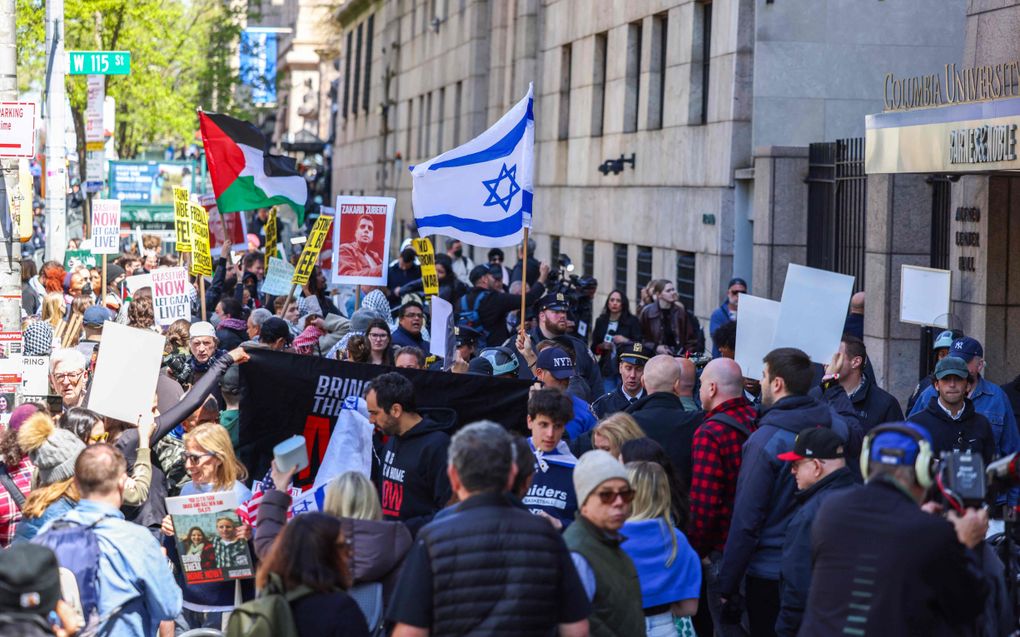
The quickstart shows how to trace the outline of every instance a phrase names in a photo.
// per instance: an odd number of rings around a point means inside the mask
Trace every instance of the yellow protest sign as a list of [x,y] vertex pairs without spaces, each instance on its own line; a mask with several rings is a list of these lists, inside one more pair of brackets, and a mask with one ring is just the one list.
[[196,204],[189,204],[190,216],[190,231],[192,259],[190,265],[190,272],[194,275],[213,275],[213,270],[210,250],[208,217],[205,208]]
[[317,263],[319,253],[327,237],[333,218],[329,215],[320,215],[315,222],[295,268],[292,284],[303,286],[307,284],[314,267]]
[[413,239],[413,245],[418,257],[419,262],[421,269],[424,292],[426,296],[437,295],[439,291],[438,278],[435,263],[435,258],[433,248],[431,242],[427,237],[420,239]]
[[189,198],[189,194],[187,189],[182,187],[173,186],[174,214],[176,246],[179,253],[188,253],[192,251],[190,230],[191,218]]
[[268,268],[269,258],[277,256],[278,231],[277,228],[277,210],[274,206],[270,212],[264,229],[266,241],[265,254],[265,267]]

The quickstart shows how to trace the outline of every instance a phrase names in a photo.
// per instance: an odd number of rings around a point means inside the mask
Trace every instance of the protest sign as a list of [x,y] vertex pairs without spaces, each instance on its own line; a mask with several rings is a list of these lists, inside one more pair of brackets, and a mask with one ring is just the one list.
[[[794,264],[789,264],[781,301],[781,306],[772,348],[793,347],[802,350],[816,363],[827,364],[838,350],[853,288],[854,277],[837,273]],[[740,322],[738,317],[738,331]]]
[[[320,268],[330,279],[333,284],[337,282],[332,281],[334,241],[334,234],[332,230],[327,235],[319,254],[318,264]],[[322,214],[327,214],[331,216],[336,220],[336,212],[335,208],[323,206],[320,210]]]
[[292,281],[292,285],[306,285],[313,269],[317,263],[319,253],[329,230],[333,217],[326,215],[320,215],[316,220],[306,242],[297,264]]
[[268,268],[269,258],[277,256],[278,233],[277,220],[277,208],[274,206],[270,211],[267,221],[264,227],[264,232],[266,240],[265,250],[266,266]]
[[93,199],[91,205],[91,224],[92,254],[115,254],[119,253],[121,214],[121,202],[117,200]]
[[191,316],[191,304],[187,272],[183,267],[157,269],[151,272],[153,299],[153,307],[157,324],[161,326],[166,326],[180,319],[188,320]]
[[385,197],[355,197],[343,196],[337,198],[336,205],[338,216],[334,229],[333,244],[338,252],[333,261],[333,282],[340,284],[373,285],[386,285],[386,257],[389,253],[390,233],[396,199]]
[[237,532],[242,523],[236,511],[239,503],[237,494],[232,490],[166,498],[166,508],[172,519],[178,556],[185,581],[189,584],[201,584],[248,578],[254,576],[254,568],[247,541],[237,536]]
[[437,295],[431,297],[430,353],[444,358],[444,368],[448,368],[453,363],[456,347],[456,339],[454,333],[453,305]]
[[265,278],[261,289],[261,293],[276,296],[287,295],[291,289],[294,272],[294,267],[290,264],[282,259],[275,257],[269,257],[269,266],[266,271]]
[[177,251],[181,253],[191,253],[190,216],[190,211],[189,194],[187,189],[182,187],[173,186],[174,219],[176,239]]
[[215,253],[221,249],[224,243],[224,236],[229,241],[233,250],[240,252],[247,251],[247,223],[244,214],[237,212],[224,214],[219,212],[214,195],[210,194],[204,194],[199,197],[199,203],[206,211],[208,219],[211,251]]
[[192,258],[190,269],[191,274],[211,276],[213,272],[209,238],[209,226],[207,213],[202,206],[195,204],[189,204],[191,223],[190,227]]
[[149,330],[134,328],[107,320],[103,325],[102,344],[99,348],[95,371],[88,399],[88,408],[100,414],[132,424],[137,423],[142,414],[150,414],[163,353],[165,337]]
[[426,238],[412,240],[414,248],[417,253],[422,275],[423,288],[426,296],[433,296],[438,294],[438,277],[435,264],[435,258],[433,248],[430,239]]
[[125,280],[125,284],[127,288],[129,296],[134,294],[139,289],[145,287],[152,288],[152,277],[150,273],[144,273],[144,274],[128,276]]
[[739,296],[735,351],[734,360],[740,367],[745,378],[760,379],[763,366],[763,359],[772,348],[780,307],[780,302],[745,294]]
[[65,270],[71,270],[80,266],[91,268],[96,267],[98,261],[91,251],[87,250],[67,250],[64,254],[64,266]]
[[47,396],[52,394],[49,383],[49,356],[24,356],[22,359],[23,369],[21,394],[24,401],[29,402],[37,401],[45,402]]
[[900,309],[900,321],[925,326],[933,326],[945,329],[949,327],[948,321],[950,309],[951,279],[951,271],[908,265],[901,266]]
[[476,420],[491,419],[514,431],[525,432],[529,381],[433,371],[394,368],[376,365],[353,363],[262,349],[250,349],[250,361],[240,366],[242,386],[238,456],[252,475],[264,475],[273,457],[273,446],[291,435],[305,435],[311,467],[297,476],[296,486],[312,485],[347,397],[363,395],[368,381],[383,373],[399,372],[413,382],[418,410],[439,422],[450,423],[450,432]]

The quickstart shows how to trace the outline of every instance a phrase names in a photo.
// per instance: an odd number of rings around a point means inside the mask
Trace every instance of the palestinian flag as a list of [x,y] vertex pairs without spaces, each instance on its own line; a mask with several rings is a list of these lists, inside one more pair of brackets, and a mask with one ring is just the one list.
[[208,166],[219,213],[225,213],[249,210],[281,204],[290,205],[296,212],[299,224],[303,224],[308,191],[305,179],[298,173],[294,159],[268,153],[268,141],[253,124],[220,114],[199,112],[200,127]]

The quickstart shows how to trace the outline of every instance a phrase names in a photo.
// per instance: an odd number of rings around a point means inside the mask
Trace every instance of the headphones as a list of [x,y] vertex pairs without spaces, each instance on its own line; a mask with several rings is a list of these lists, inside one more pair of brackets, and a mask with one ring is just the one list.
[[914,440],[918,447],[918,451],[914,461],[913,467],[918,485],[925,489],[929,488],[934,484],[937,466],[937,462],[933,455],[931,443],[923,434],[915,429],[904,424],[891,423],[878,426],[871,430],[864,438],[860,460],[862,476],[867,479],[873,440],[882,433],[893,432],[905,435]]

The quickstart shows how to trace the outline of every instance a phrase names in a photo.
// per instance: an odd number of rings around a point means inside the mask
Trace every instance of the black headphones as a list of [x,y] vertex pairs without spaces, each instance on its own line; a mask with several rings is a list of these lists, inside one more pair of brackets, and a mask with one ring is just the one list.
[[908,436],[918,444],[918,451],[913,464],[914,471],[918,485],[925,489],[930,488],[934,483],[937,466],[937,462],[933,454],[931,443],[922,433],[911,427],[898,423],[890,423],[878,426],[871,430],[864,438],[860,459],[862,475],[867,479],[871,454],[871,446],[874,439],[882,433],[891,432],[899,433]]

